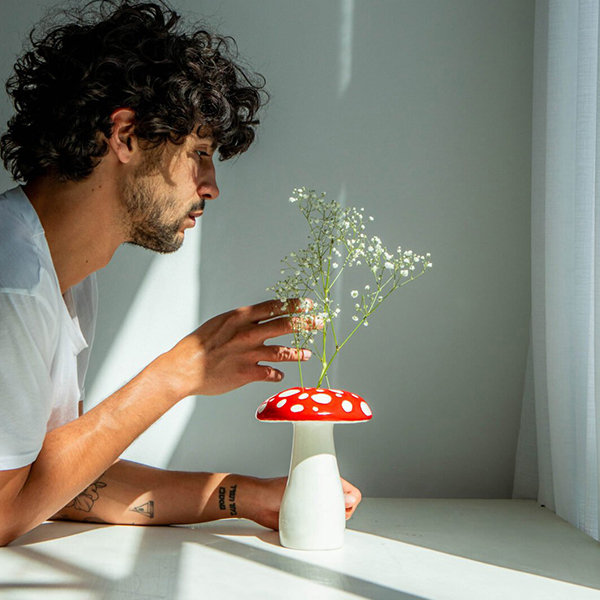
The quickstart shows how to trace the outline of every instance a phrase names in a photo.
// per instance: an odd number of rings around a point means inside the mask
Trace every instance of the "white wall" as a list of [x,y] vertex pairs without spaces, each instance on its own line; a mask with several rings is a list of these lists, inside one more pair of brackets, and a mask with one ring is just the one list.
[[[172,3],[186,14],[205,15],[221,32],[233,35],[247,61],[266,76],[272,99],[263,116],[258,143],[237,161],[217,165],[222,197],[208,205],[200,231],[187,236],[186,247],[171,257],[158,257],[134,248],[123,248],[100,275],[101,309],[97,342],[90,370],[90,401],[94,403],[136,371],[145,358],[170,346],[182,332],[227,309],[267,299],[265,289],[279,277],[279,258],[305,242],[300,219],[286,200],[293,186],[309,185],[361,207],[374,216],[373,230],[385,243],[433,253],[434,270],[396,294],[349,346],[334,373],[332,384],[361,393],[371,402],[375,419],[364,425],[337,427],[336,436],[341,472],[368,495],[510,497],[528,338],[530,303],[530,157],[533,0],[466,0],[210,1],[179,0]],[[257,404],[281,386],[253,384],[224,396],[189,401],[136,444],[129,455],[154,464],[201,470],[228,470],[266,476],[285,474],[289,463],[291,427],[256,423],[253,416]],[[28,27],[51,2],[3,0],[0,6],[0,75],[6,75]],[[297,384],[297,368],[291,365],[284,384]],[[5,99],[0,106],[1,123],[11,114]],[[9,185],[8,175],[0,174],[1,184]]]

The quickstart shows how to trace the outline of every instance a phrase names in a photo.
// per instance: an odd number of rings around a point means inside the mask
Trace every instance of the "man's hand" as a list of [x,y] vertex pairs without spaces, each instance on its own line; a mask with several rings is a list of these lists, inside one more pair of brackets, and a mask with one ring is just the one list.
[[[300,319],[288,315],[301,312],[299,299],[289,300],[285,309],[279,299],[233,310],[212,318],[154,362],[163,366],[165,375],[178,396],[222,394],[254,381],[280,381],[284,374],[277,369],[259,362],[286,362],[298,360],[298,351],[294,348],[277,345],[264,345],[265,340],[294,332]],[[310,356],[310,350],[300,350],[300,360],[307,360]],[[314,322],[314,329],[322,327],[322,323]]]
[[[256,480],[256,491],[255,504],[254,508],[248,507],[250,518],[259,524],[274,530],[278,530],[279,513],[280,507],[287,481],[287,477],[279,477],[281,478],[263,479]],[[362,498],[360,490],[342,478],[341,481],[345,501],[346,521],[352,516]]]

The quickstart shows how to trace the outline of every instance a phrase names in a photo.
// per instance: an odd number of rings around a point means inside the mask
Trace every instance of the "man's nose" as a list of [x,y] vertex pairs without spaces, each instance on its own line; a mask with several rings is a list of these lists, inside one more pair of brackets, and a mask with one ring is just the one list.
[[219,195],[219,189],[216,180],[215,174],[213,169],[212,173],[205,178],[203,180],[197,188],[197,192],[200,197],[206,200],[216,199]]

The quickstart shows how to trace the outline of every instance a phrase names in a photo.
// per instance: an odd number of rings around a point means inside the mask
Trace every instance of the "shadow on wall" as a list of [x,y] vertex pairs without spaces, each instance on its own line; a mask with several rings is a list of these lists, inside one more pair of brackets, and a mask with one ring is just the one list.
[[118,249],[109,265],[98,272],[99,304],[98,322],[85,385],[88,390],[92,389],[105,361],[108,357],[114,341],[123,326],[129,311],[156,257],[153,253],[129,246],[123,246]]

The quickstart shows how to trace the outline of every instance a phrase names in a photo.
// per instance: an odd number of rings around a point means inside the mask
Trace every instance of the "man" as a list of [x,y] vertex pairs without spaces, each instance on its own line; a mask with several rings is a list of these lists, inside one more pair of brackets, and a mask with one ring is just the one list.
[[[108,263],[119,244],[130,242],[162,253],[180,248],[186,232],[203,213],[205,202],[219,196],[212,157],[217,150],[223,160],[244,152],[254,139],[255,116],[262,102],[261,81],[233,62],[227,40],[204,31],[184,32],[177,14],[165,5],[127,0],[96,0],[65,23],[32,37],[32,48],[19,59],[7,87],[17,110],[1,140],[0,155],[16,179],[26,183],[0,196],[0,542],[2,546],[49,518],[132,524],[163,524],[207,521],[230,516],[219,500],[219,487],[228,489],[228,503],[235,503],[237,515],[275,529],[286,478],[262,479],[226,473],[191,473],[160,470],[118,459],[123,450],[153,422],[185,396],[221,394],[253,381],[281,381],[283,374],[277,369],[261,362],[298,361],[297,350],[264,342],[292,331],[295,319],[274,300],[238,309],[211,319],[157,359],[119,390],[84,415],[77,415],[95,319],[95,271]],[[360,501],[360,491],[343,480],[348,519]],[[302,349],[300,359],[307,360],[311,353]]]

